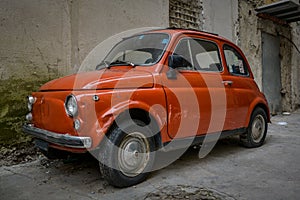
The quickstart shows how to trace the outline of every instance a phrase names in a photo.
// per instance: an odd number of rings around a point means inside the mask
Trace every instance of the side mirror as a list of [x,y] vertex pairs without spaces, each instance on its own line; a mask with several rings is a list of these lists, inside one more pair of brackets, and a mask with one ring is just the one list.
[[168,59],[169,70],[166,74],[168,79],[176,80],[177,78],[177,74],[176,76],[177,71],[175,69],[179,67],[184,67],[186,65],[186,61],[182,56],[178,55],[170,55]]

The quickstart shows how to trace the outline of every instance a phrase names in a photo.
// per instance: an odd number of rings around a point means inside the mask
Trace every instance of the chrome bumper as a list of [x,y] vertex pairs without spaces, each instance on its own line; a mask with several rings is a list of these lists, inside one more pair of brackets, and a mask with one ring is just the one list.
[[29,124],[25,124],[22,129],[24,133],[28,134],[36,138],[58,145],[66,147],[77,148],[83,149],[84,148],[90,148],[92,145],[92,139],[89,137],[72,136],[67,134],[60,134],[37,128]]

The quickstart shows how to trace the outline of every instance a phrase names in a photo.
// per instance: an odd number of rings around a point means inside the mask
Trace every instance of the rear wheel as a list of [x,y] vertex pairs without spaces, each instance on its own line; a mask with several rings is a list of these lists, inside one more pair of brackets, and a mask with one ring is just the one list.
[[104,140],[101,145],[101,149],[99,157],[100,159],[100,170],[104,178],[112,185],[118,187],[127,187],[141,182],[145,180],[148,174],[152,167],[154,159],[154,153],[155,145],[154,140],[151,134],[151,130],[142,122],[138,120],[133,121],[135,122],[124,123],[120,126],[114,126],[111,131],[109,135]]
[[267,116],[265,111],[261,108],[256,108],[253,112],[251,116],[250,122],[248,127],[246,133],[240,136],[240,138],[242,145],[249,148],[253,148],[261,146],[264,143],[267,132],[268,127],[267,120]]

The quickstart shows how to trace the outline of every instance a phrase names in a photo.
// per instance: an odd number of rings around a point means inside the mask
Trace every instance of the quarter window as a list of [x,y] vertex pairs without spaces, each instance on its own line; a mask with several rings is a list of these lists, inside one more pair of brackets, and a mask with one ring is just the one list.
[[224,45],[224,52],[228,69],[231,74],[235,75],[248,76],[249,74],[247,66],[245,61],[239,52],[232,47],[228,46],[229,45]]

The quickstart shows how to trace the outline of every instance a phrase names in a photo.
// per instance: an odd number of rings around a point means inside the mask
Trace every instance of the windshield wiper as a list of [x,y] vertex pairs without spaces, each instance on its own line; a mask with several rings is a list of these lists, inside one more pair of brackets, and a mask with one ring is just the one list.
[[108,61],[102,60],[104,61],[100,61],[102,62],[100,63],[96,66],[96,70],[102,69],[101,68],[101,66],[105,65],[105,68],[109,68],[110,67],[110,63]]
[[133,63],[128,61],[123,61],[117,60],[115,61],[110,63],[109,66],[110,67],[116,65],[129,65],[133,67],[137,66]]
[[117,60],[113,62],[109,63],[108,61],[103,60],[101,63],[96,66],[96,70],[99,70],[103,68],[101,66],[105,65],[105,67],[103,67],[108,69],[113,66],[122,65],[128,65],[133,67],[137,66],[133,63],[128,61],[123,61]]

